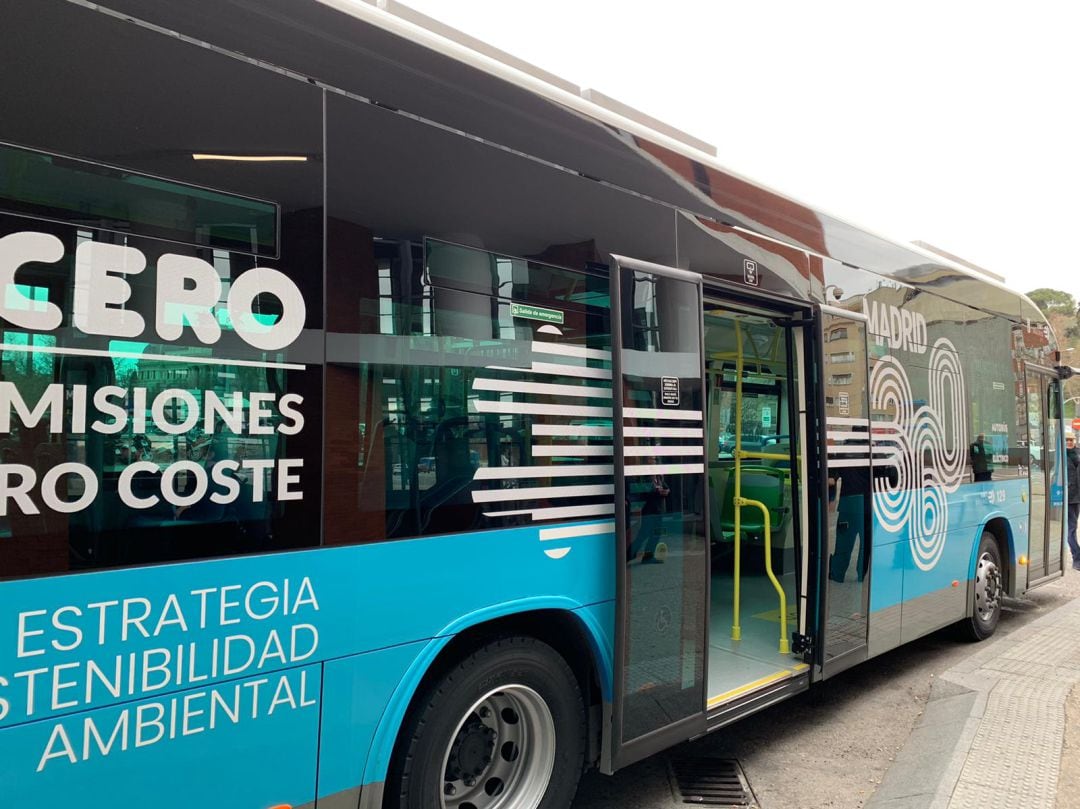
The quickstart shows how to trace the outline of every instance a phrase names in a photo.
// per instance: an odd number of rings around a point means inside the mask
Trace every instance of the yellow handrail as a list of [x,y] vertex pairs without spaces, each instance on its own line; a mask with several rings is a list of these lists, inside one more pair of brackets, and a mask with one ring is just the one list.
[[743,451],[736,454],[740,458],[759,460],[790,460],[790,455],[781,453],[764,453],[748,451]]
[[734,584],[732,640],[741,640],[740,610],[741,604],[741,507],[753,506],[762,510],[764,517],[765,564],[767,574],[779,596],[780,626],[780,639],[779,650],[781,654],[789,654],[789,643],[787,638],[786,595],[772,568],[771,520],[767,507],[759,501],[742,498],[741,488],[742,459],[769,460],[788,460],[791,456],[778,453],[751,452],[742,450],[743,360],[743,343],[742,324],[736,319],[736,350],[735,431],[734,467],[735,485],[734,498]]
[[736,513],[744,506],[752,506],[761,510],[764,523],[765,560],[766,572],[779,596],[779,610],[780,628],[779,653],[788,654],[790,650],[786,627],[786,595],[781,584],[775,575],[772,566],[771,522],[769,511],[765,504],[759,501],[739,497],[735,498]]

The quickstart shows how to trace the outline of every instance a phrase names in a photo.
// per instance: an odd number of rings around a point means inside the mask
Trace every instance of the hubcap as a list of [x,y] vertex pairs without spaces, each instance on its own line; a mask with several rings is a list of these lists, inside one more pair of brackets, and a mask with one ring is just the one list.
[[536,809],[542,801],[553,771],[555,755],[555,731],[550,709],[537,692],[524,685],[512,684],[490,691],[474,704],[461,719],[444,755],[441,809]]
[[1001,577],[1000,570],[989,552],[984,552],[979,559],[976,572],[975,587],[975,608],[979,619],[985,623],[992,620],[1000,605],[1001,591]]

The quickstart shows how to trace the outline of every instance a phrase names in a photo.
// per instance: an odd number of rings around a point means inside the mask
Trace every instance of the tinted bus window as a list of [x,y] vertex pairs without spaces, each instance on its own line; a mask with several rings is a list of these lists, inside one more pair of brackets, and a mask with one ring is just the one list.
[[[44,4],[10,13],[35,50],[31,59],[10,53],[14,74],[0,86],[0,108],[20,111],[0,119],[0,143],[20,145],[0,147],[0,462],[0,577],[9,578],[313,546],[320,542],[322,369],[322,93],[321,89],[69,4]],[[223,157],[296,157],[291,161],[202,160],[204,152]],[[80,36],[53,36],[56,30],[71,30],[75,18]],[[72,75],[79,75],[79,93],[69,92]]]
[[[357,404],[353,490],[340,494],[353,504],[352,520],[327,519],[328,541],[397,538],[526,524],[540,520],[612,513],[611,472],[595,469],[611,463],[611,376],[607,281],[600,276],[429,240],[424,245],[378,240],[373,241],[374,279],[359,307],[369,314],[362,335],[331,335],[331,387]],[[425,277],[454,283],[455,289],[426,282]],[[333,469],[327,478],[339,478],[344,469]],[[336,492],[334,480],[327,481],[331,495]],[[332,495],[329,508],[342,502]]]
[[219,249],[235,249],[262,255],[277,255],[277,208],[274,204],[187,185],[124,170],[0,143],[0,203],[6,211],[79,225],[172,240]]
[[[304,299],[284,272],[268,276],[273,293],[258,292],[253,285],[268,270],[256,268],[255,256],[189,249],[179,254],[175,245],[0,216],[0,262],[8,266],[26,258],[0,304],[0,459],[0,536],[12,554],[0,573],[10,576],[262,551],[298,544],[276,534],[276,524],[288,509],[302,508],[304,454],[292,446],[310,416],[305,394],[316,374],[289,349],[303,331]],[[215,292],[203,313],[182,293],[185,279]],[[170,282],[162,276],[167,270],[179,274]],[[318,540],[311,534],[300,545]]]

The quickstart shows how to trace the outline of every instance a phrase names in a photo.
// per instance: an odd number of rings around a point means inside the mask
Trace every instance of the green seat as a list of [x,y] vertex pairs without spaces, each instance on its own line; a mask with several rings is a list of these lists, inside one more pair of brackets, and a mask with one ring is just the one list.
[[[785,504],[785,486],[787,470],[774,467],[743,466],[741,472],[741,494],[743,498],[758,501],[764,504],[769,513],[771,533],[774,537],[784,531],[790,510]],[[720,516],[720,529],[725,540],[733,540],[735,529],[734,481],[729,478],[722,496]],[[764,540],[764,518],[759,508],[743,506],[739,528],[744,535]]]

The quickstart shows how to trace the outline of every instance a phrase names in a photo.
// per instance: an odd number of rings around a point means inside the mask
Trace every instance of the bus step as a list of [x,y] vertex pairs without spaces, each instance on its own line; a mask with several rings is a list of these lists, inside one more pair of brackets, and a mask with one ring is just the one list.
[[729,807],[733,809],[760,809],[739,762],[735,759],[703,757],[669,759],[669,774],[676,802],[687,805],[718,807]]

